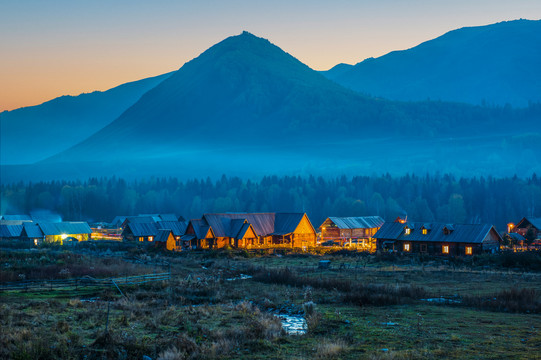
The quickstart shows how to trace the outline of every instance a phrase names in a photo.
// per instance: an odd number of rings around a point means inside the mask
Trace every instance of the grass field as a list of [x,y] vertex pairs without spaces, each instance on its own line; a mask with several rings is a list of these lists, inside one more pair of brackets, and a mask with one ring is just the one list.
[[[506,359],[510,358],[539,359],[541,349],[541,272],[520,270],[516,264],[506,267],[485,265],[487,259],[476,259],[478,264],[452,263],[438,259],[417,260],[410,258],[384,259],[373,256],[315,255],[255,256],[226,251],[213,253],[169,254],[151,254],[152,259],[169,261],[172,275],[170,281],[121,288],[123,295],[114,287],[66,289],[39,292],[11,291],[0,292],[0,359],[103,359],[107,358],[142,359],[144,355],[154,359],[424,359]],[[165,271],[161,266],[130,263],[121,258],[107,259],[50,249],[37,252],[1,252],[1,281],[11,281],[23,273],[25,279],[90,274],[104,277]],[[306,317],[307,333],[303,335],[288,335],[282,328],[278,313]],[[321,259],[331,260],[331,269],[317,269]],[[442,303],[426,301],[433,298],[446,300]]]

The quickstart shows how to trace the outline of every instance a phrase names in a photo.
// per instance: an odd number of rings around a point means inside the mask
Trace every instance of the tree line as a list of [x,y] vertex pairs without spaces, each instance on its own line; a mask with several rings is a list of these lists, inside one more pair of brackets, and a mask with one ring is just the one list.
[[47,210],[58,214],[66,221],[110,222],[116,215],[132,215],[144,213],[175,213],[188,219],[200,217],[205,212],[306,212],[316,228],[329,216],[360,216],[379,215],[389,222],[400,216],[407,216],[408,220],[424,222],[475,223],[490,223],[496,225],[498,230],[503,231],[507,222],[516,222],[525,216],[541,216],[541,179],[534,174],[527,178],[511,177],[503,178],[487,177],[455,178],[452,174],[420,176],[413,174],[396,177],[386,175],[325,178],[321,177],[267,176],[257,180],[245,180],[238,177],[222,176],[219,180],[197,179],[182,181],[177,178],[149,178],[130,181],[120,178],[91,178],[85,181],[60,181],[20,183],[1,185],[1,214],[29,214],[36,210]]

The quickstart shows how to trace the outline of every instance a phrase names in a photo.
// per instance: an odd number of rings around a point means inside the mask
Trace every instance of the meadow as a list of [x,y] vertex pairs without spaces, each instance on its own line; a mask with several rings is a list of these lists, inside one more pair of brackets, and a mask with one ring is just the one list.
[[[75,277],[103,278],[171,271],[171,280],[132,286],[84,287],[47,290],[0,290],[0,358],[15,359],[133,359],[428,359],[538,358],[541,350],[541,270],[541,254],[532,253],[477,256],[469,259],[451,259],[408,256],[372,255],[341,251],[314,255],[300,253],[260,254],[229,250],[183,253],[148,252],[136,249],[107,252],[76,248],[69,250],[51,247],[38,250],[10,250],[0,252],[0,282]],[[289,315],[306,321],[305,333],[292,335],[285,331],[279,315]],[[329,260],[328,268],[319,264],[323,260]]]

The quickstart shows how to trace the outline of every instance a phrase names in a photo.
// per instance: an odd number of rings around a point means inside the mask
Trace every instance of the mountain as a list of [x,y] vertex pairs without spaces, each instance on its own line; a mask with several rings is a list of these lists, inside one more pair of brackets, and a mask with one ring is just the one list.
[[346,87],[362,93],[394,100],[417,101],[429,99],[476,104],[501,105],[509,104],[519,107],[525,107],[530,102],[541,102],[541,20],[516,20],[484,26],[461,28],[407,50],[401,51],[394,51],[378,58],[369,58],[353,66],[340,64],[322,74]]
[[146,92],[160,83],[170,75],[169,73],[124,84],[103,92],[97,91],[76,96],[62,96],[36,106],[22,108],[0,113],[0,164],[17,164],[32,163],[49,157],[78,143],[116,119],[122,112],[132,105]]
[[[9,169],[10,176],[51,178],[114,175],[126,177],[156,176],[218,176],[224,173],[245,176],[288,173],[325,175],[382,172],[396,173],[445,171],[466,173],[501,172],[517,168],[538,169],[541,162],[539,149],[514,145],[519,142],[508,138],[535,127],[541,113],[541,106],[515,110],[508,108],[488,108],[463,104],[428,101],[408,103],[371,98],[343,87],[310,68],[266,40],[245,32],[240,35],[227,38],[184,65],[164,81],[150,90],[112,122],[84,141],[31,167]],[[528,156],[520,157],[519,149],[526,151]],[[521,126],[508,127],[510,123]]]

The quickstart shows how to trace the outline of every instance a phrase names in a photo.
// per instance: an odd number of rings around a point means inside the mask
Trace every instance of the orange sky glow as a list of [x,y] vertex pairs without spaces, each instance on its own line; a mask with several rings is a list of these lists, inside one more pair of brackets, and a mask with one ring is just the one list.
[[76,95],[97,90],[103,91],[123,83],[161,74],[177,69],[215,43],[245,30],[265,38],[316,70],[326,70],[339,63],[356,63],[368,57],[377,57],[393,50],[406,49],[460,27],[484,25],[500,21],[522,18],[541,19],[541,2],[528,0],[505,1],[501,0],[447,0],[437,1],[415,0],[406,2],[397,0],[370,1],[366,0],[308,1],[224,1],[213,0],[196,2],[160,0],[150,2],[135,0],[76,2],[64,0],[39,1],[35,0],[21,0],[0,4],[0,111],[35,105],[62,95]]

